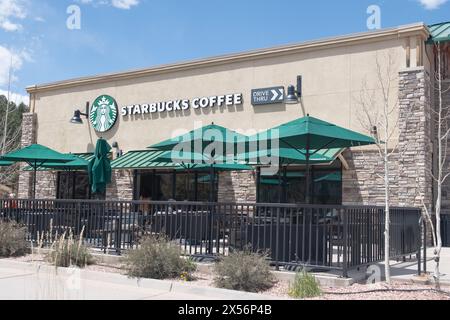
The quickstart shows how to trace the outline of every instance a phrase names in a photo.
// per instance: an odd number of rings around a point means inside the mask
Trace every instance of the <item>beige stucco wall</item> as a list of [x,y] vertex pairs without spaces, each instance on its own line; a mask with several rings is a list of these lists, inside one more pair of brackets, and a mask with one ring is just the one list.
[[[296,82],[297,75],[303,75],[303,104],[306,111],[311,115],[361,132],[365,131],[358,119],[360,108],[357,101],[364,82],[367,88],[376,92],[375,97],[380,95],[375,75],[377,54],[383,64],[387,60],[382,57],[391,54],[394,58],[394,70],[400,70],[406,67],[406,55],[405,46],[409,38],[387,37],[374,42],[355,43],[351,45],[329,47],[317,50],[265,57],[213,66],[203,67],[118,81],[85,85],[35,93],[33,105],[37,116],[37,142],[63,152],[72,152],[76,153],[92,151],[96,140],[101,135],[94,131],[86,119],[83,125],[70,124],[69,120],[77,108],[83,111],[87,100],[93,102],[98,95],[107,94],[114,97],[120,107],[128,105],[158,102],[181,99],[193,99],[197,97],[237,93],[243,93],[244,104],[236,107],[207,109],[190,109],[185,112],[155,114],[151,116],[125,117],[120,116],[114,128],[101,136],[110,142],[117,141],[121,149],[125,151],[143,149],[152,144],[171,137],[173,132],[180,129],[192,130],[194,125],[201,126],[212,122],[245,133],[249,129],[265,129],[305,115],[300,105],[277,104],[265,106],[252,106],[250,96],[251,89],[275,86],[287,86]],[[391,91],[393,98],[398,96],[397,81],[393,81]]]

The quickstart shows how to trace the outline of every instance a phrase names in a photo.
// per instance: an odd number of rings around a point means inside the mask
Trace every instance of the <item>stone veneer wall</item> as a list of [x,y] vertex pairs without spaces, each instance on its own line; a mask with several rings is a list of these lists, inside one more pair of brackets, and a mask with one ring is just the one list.
[[223,172],[219,173],[218,190],[218,202],[256,202],[256,171],[233,171],[231,172]]
[[[23,113],[22,127],[21,146],[22,148],[35,143],[36,141],[36,114],[32,113]],[[31,172],[20,171],[18,186],[18,198],[26,199],[32,197],[32,189],[33,173]],[[21,169],[27,165],[23,164],[22,163]]]
[[[56,198],[57,182],[57,174],[54,172],[37,172],[36,181],[36,199],[52,198]],[[36,143],[36,123],[37,121],[36,114],[32,113],[27,113],[23,115],[22,128],[21,147],[25,147],[32,144]],[[21,171],[19,177],[18,198],[31,198],[33,191],[33,182],[34,172],[25,171]],[[21,169],[27,166],[26,164],[22,164]]]
[[57,173],[55,172],[43,171],[39,172],[38,170],[37,174],[36,191],[36,199],[55,199],[57,195],[56,196],[57,190]]
[[[390,166],[391,172],[390,178],[391,188],[390,196],[391,204],[395,206],[407,206],[422,207],[422,197],[425,204],[430,208],[432,200],[432,181],[428,170],[432,167],[432,147],[430,109],[430,98],[425,77],[428,77],[423,68],[417,68],[399,72],[399,141],[398,150],[392,154]],[[349,165],[349,170],[343,170],[343,204],[356,205],[363,204],[384,205],[384,181],[377,173],[383,173],[383,162],[376,151],[363,151],[354,149],[343,154]]]
[[112,183],[107,187],[106,194],[106,200],[123,200],[127,201],[129,200],[133,200],[133,172],[130,170],[113,170],[112,177]]
[[[444,183],[442,187],[442,209],[446,211],[450,211],[450,179],[447,179]],[[450,79],[443,80],[443,91],[448,90],[442,95],[443,106],[448,109],[450,109]],[[449,167],[450,161],[450,139],[447,139],[447,167]],[[435,105],[437,109],[438,107],[439,99],[436,91],[435,96]]]

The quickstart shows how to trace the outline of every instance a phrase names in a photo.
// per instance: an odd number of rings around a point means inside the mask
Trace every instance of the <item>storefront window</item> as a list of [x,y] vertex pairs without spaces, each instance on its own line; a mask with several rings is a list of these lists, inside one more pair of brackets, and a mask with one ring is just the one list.
[[[58,172],[58,178],[57,199],[88,199],[92,198],[90,190],[89,178],[87,172]],[[96,198],[104,198],[104,195],[97,195]]]
[[[288,168],[286,174],[286,180],[283,174],[270,176],[261,176],[258,188],[260,203],[276,203],[280,202],[287,203],[305,203],[306,183],[305,175],[306,171],[304,168]],[[340,161],[328,167],[311,167],[311,202],[314,204],[342,204],[342,182]]]
[[[147,171],[138,171],[136,177],[137,180],[135,194],[135,198],[139,200],[148,200],[165,201],[173,199],[180,201],[209,201],[211,188],[210,179],[210,175],[207,173],[189,172],[169,172]],[[216,175],[214,201],[217,201],[218,175]],[[175,182],[175,189],[173,187]]]

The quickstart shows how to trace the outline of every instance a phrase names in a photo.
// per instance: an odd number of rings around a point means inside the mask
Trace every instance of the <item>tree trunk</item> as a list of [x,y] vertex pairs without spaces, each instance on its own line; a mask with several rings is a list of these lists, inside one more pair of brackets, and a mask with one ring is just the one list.
[[384,176],[385,184],[385,229],[384,233],[385,237],[384,249],[385,253],[385,278],[387,283],[390,283],[391,280],[390,275],[390,209],[389,200],[390,202],[389,194],[390,190],[389,189],[389,168],[387,144],[385,144],[384,160],[384,164],[385,178]]

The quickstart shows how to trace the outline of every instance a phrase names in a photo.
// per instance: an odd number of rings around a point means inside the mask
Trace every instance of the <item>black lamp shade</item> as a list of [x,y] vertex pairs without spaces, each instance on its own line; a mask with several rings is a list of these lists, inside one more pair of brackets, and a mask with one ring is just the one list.
[[288,104],[297,104],[298,102],[298,98],[296,94],[295,87],[291,85],[289,85],[287,91],[287,95],[285,99],[285,103]]
[[75,112],[74,110],[74,115],[71,119],[70,122],[74,124],[83,124],[83,122],[81,118],[81,114],[80,110],[76,110]]

